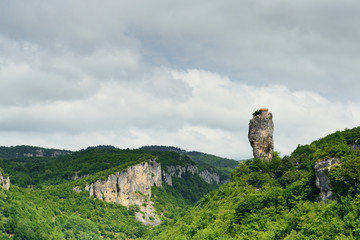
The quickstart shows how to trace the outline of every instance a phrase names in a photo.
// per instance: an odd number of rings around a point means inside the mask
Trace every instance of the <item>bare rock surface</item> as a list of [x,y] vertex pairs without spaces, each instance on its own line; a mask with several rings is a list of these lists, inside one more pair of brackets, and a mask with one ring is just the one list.
[[208,170],[204,170],[200,172],[199,175],[203,180],[209,184],[214,184],[219,185],[220,183],[220,176],[216,173],[209,172]]
[[274,144],[273,137],[274,126],[272,118],[272,114],[266,109],[261,109],[255,112],[251,121],[250,119],[248,136],[250,144],[253,149],[253,154],[254,158],[258,158],[270,161],[272,159],[273,155]]
[[5,177],[0,170],[0,187],[1,185],[3,189],[8,190],[9,190],[10,186],[10,177],[8,176]]
[[155,186],[159,187],[162,186],[161,169],[161,164],[153,160],[149,160],[149,161],[129,167],[125,171],[116,173],[111,175],[105,180],[99,180],[86,186],[85,189],[89,191],[90,197],[94,197],[109,202],[113,202],[128,207],[135,205],[139,207],[142,214],[136,214],[137,219],[145,224],[157,225],[162,222],[156,217],[154,209],[150,200],[151,196],[151,187]]
[[330,181],[327,174],[331,169],[334,165],[339,164],[340,162],[339,158],[333,158],[328,160],[315,163],[315,167],[316,185],[320,190],[318,201],[328,202],[328,201],[333,199],[333,197],[330,185]]

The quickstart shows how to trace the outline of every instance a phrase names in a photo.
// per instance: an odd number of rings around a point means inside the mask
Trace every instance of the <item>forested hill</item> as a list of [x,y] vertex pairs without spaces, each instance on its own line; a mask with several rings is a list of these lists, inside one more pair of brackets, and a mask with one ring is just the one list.
[[18,145],[20,146],[12,146],[10,147],[0,146],[0,158],[9,158],[7,159],[14,158],[35,157],[55,157],[65,155],[73,153],[69,150],[51,149],[44,148],[32,146]]
[[[196,203],[202,196],[219,187],[219,177],[211,167],[207,169],[199,168],[197,164],[187,156],[182,156],[175,152],[152,151],[142,150],[122,150],[106,146],[92,147],[87,149],[56,157],[21,157],[0,159],[0,165],[3,176],[10,176],[11,182],[10,190],[5,190],[0,187],[0,239],[7,239],[10,235],[17,239],[132,239],[142,237],[150,231],[152,227],[142,224],[139,219],[150,224],[158,220],[166,222],[176,217],[185,209]],[[133,205],[114,204],[113,196],[125,202],[132,201]],[[152,182],[156,176],[157,186]],[[119,180],[112,185],[114,177]],[[153,210],[146,216],[150,206]],[[131,173],[138,174],[127,176]],[[145,188],[146,192],[140,191]],[[151,166],[154,171],[149,170]]]
[[169,146],[160,146],[156,145],[154,146],[144,146],[140,149],[154,151],[162,151],[175,152],[181,155],[190,157],[190,158],[196,162],[201,165],[208,166],[206,165],[211,166],[215,168],[220,172],[222,173],[224,179],[229,179],[231,174],[231,173],[234,169],[239,163],[240,162],[232,159],[231,159],[219,157],[214,155],[200,152],[196,151],[187,151],[177,147]]
[[[300,145],[288,156],[280,157],[276,152],[270,162],[257,159],[240,162],[231,175],[231,181],[220,186],[216,182],[217,168],[193,159],[204,154],[191,157],[175,151],[157,151],[148,149],[122,150],[107,146],[94,147],[57,157],[19,157],[0,160],[1,175],[11,178],[11,185],[9,190],[0,187],[0,239],[72,239],[182,239],[186,240],[207,239],[233,240],[242,239],[360,239],[360,217],[360,127],[334,133],[307,145]],[[325,168],[323,177],[326,181],[332,197],[325,201],[318,202],[320,191],[317,185],[318,179],[314,167],[335,159],[335,163]],[[124,191],[129,200],[139,200],[138,204],[123,206],[116,203]],[[139,219],[149,224],[145,226]]]
[[[240,163],[232,175],[231,182],[223,185],[219,189],[208,194],[198,201],[198,203],[183,216],[159,228],[156,232],[151,232],[149,239],[222,239],[230,240],[245,239],[359,239],[360,217],[360,127],[357,127],[329,135],[308,145],[300,146],[289,156],[281,158],[276,154],[270,162],[257,159]],[[330,181],[329,185],[335,198],[327,203],[315,201],[319,195],[314,168],[315,164],[337,157],[341,162],[330,167],[330,171],[325,172]]]

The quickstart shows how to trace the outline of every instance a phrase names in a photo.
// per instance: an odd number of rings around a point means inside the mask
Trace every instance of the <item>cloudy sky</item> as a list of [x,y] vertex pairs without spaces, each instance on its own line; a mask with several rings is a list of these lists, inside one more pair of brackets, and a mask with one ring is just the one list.
[[247,137],[248,124],[253,112],[260,107],[268,107],[274,115],[275,133],[275,147],[282,155],[289,154],[299,144],[306,144],[335,131],[360,126],[360,43],[360,2],[356,0],[305,0],[299,1],[277,0],[230,0],[224,1],[202,0],[195,1],[137,0],[130,1],[112,0],[58,0],[0,1],[0,145],[28,145],[77,150],[90,146],[106,144],[122,148],[136,148],[146,145],[172,145],[188,150],[201,151],[229,158],[244,159],[253,156]]

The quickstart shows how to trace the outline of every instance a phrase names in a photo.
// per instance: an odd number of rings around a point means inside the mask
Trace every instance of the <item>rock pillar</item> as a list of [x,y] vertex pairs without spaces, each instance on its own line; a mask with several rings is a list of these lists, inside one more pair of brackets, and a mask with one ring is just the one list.
[[272,113],[268,112],[268,109],[261,109],[253,113],[253,118],[250,120],[249,127],[248,137],[252,148],[253,148],[253,154],[254,158],[258,158],[269,161],[272,159],[273,155],[274,142],[273,141],[273,135],[274,125],[272,119]]

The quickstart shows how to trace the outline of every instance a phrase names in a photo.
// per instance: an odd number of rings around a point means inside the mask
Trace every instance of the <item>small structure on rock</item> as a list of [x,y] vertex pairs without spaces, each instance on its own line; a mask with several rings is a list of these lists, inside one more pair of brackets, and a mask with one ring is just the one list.
[[254,158],[258,158],[269,161],[272,159],[273,155],[274,142],[273,141],[273,135],[274,125],[272,119],[272,113],[269,112],[267,108],[262,108],[253,113],[253,118],[250,120],[249,127],[248,137],[252,148],[253,148],[253,154]]

